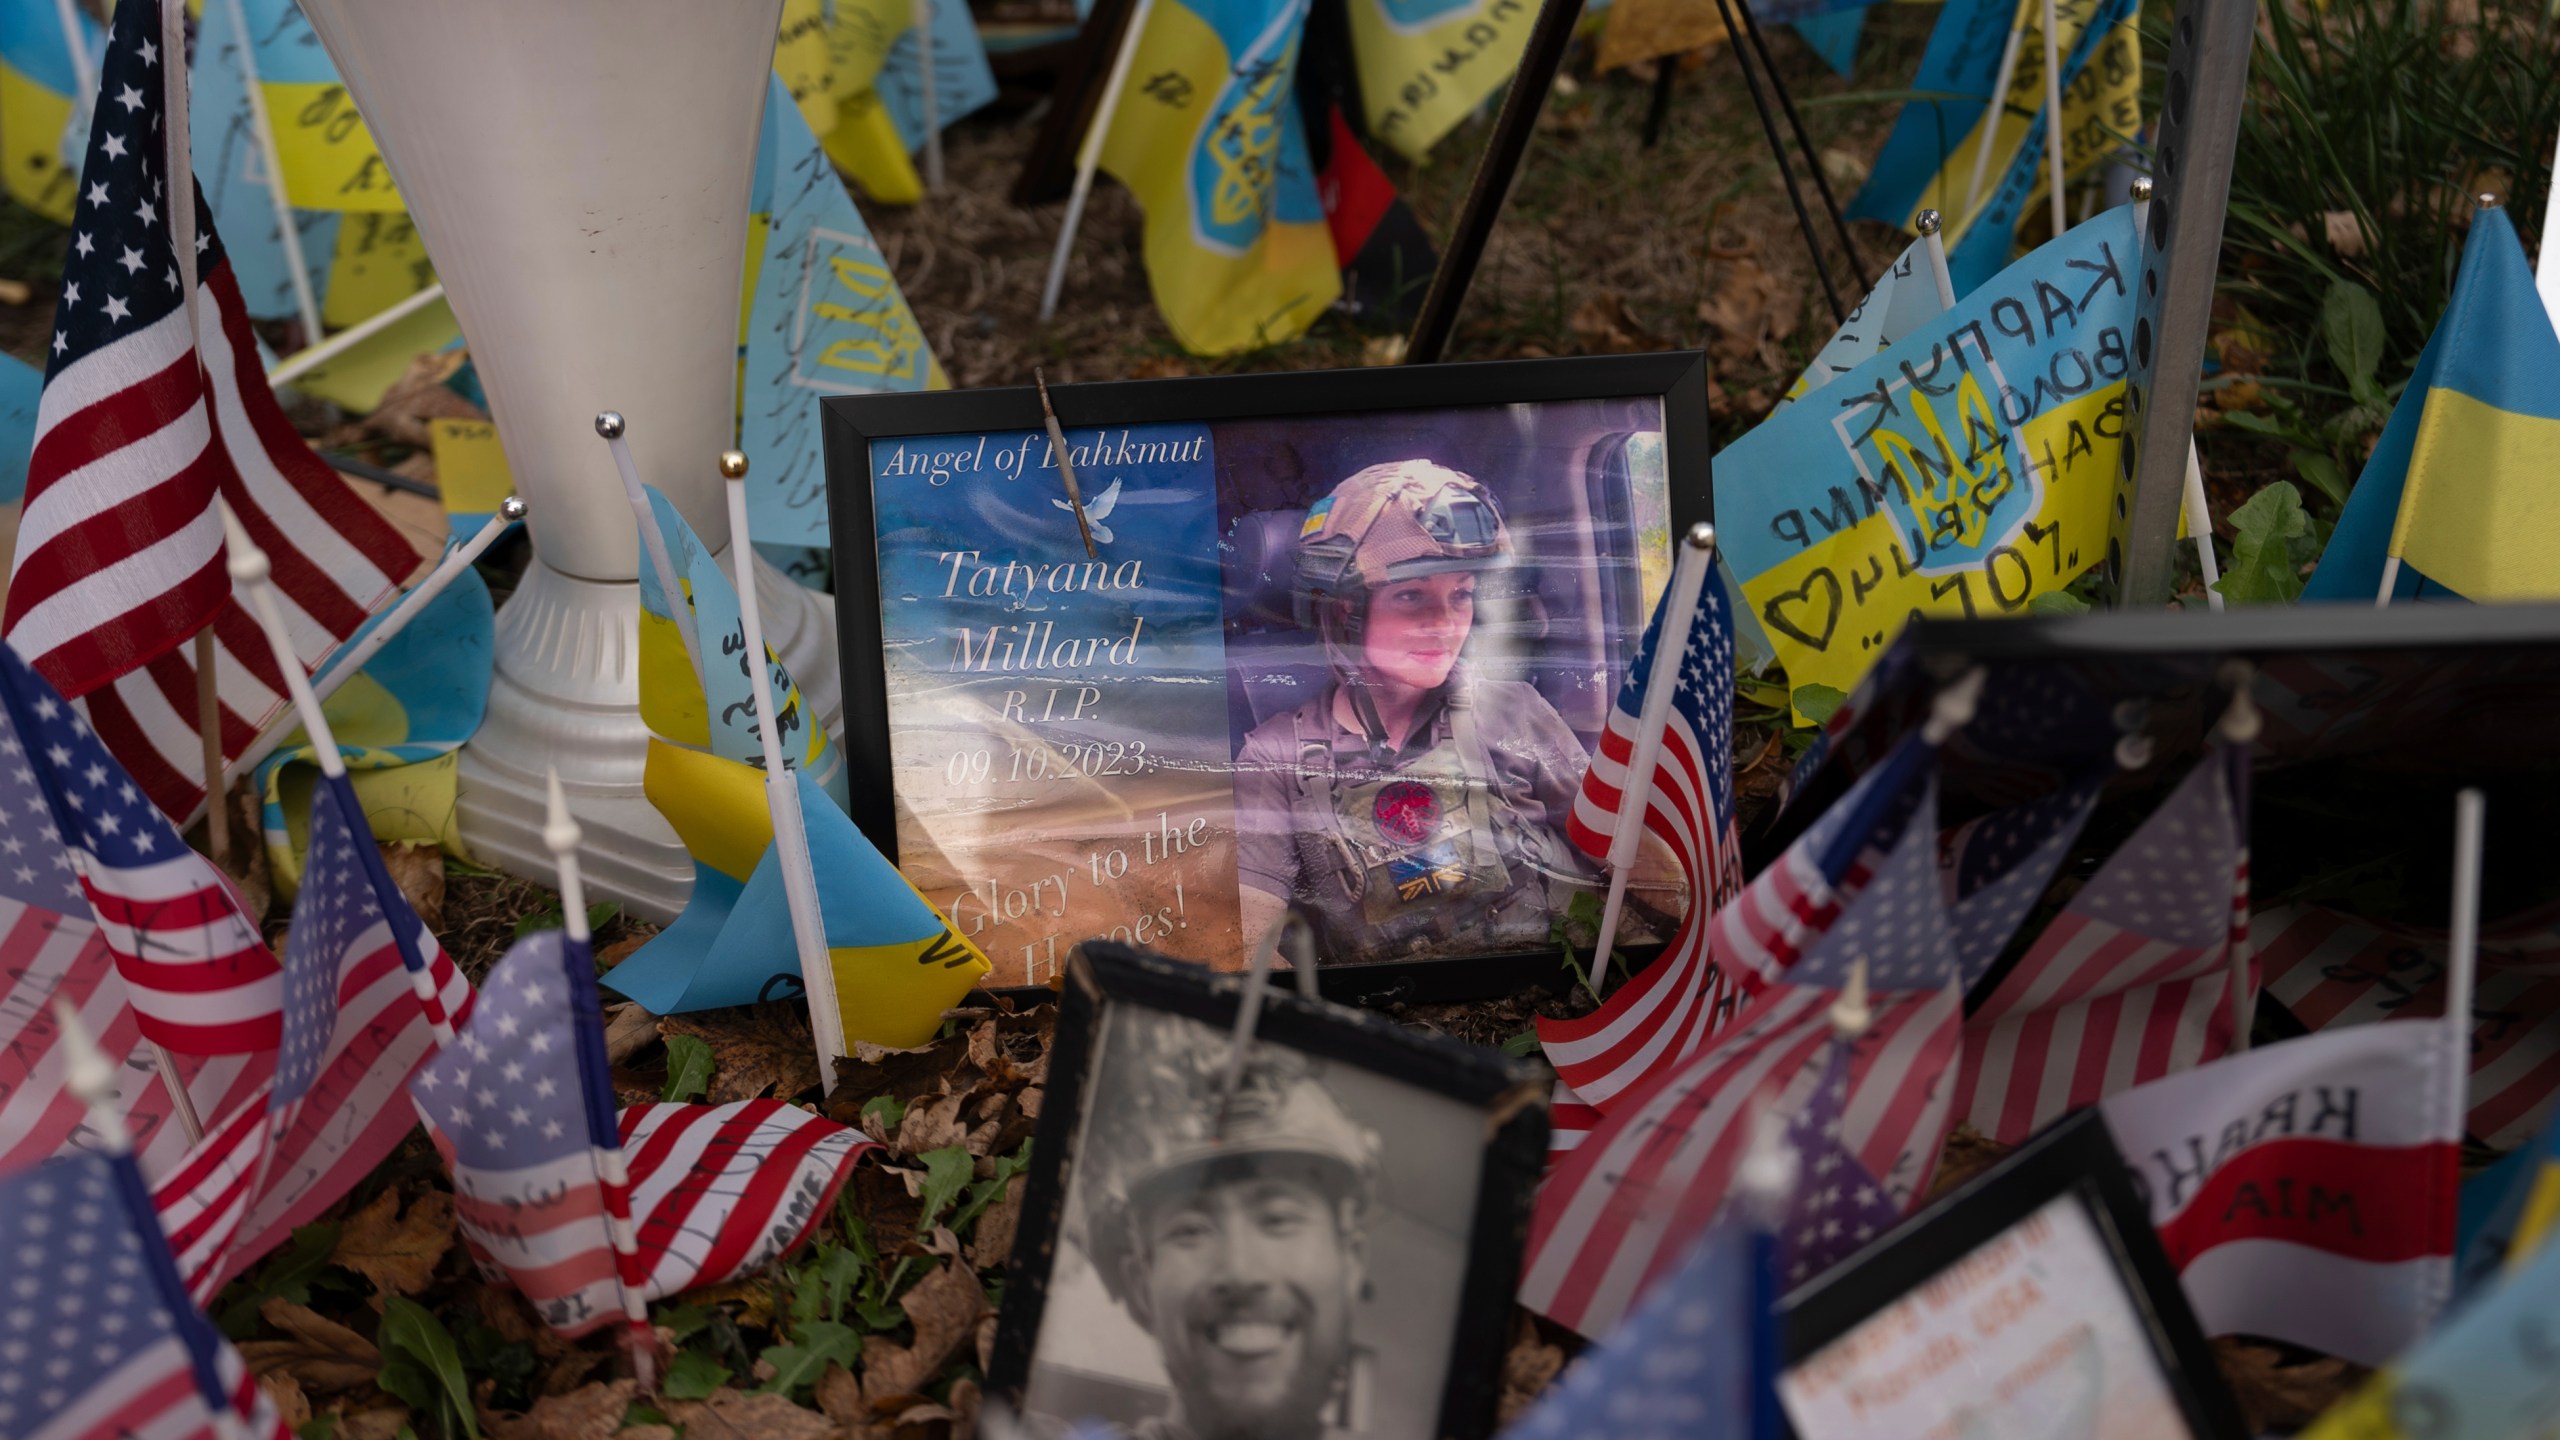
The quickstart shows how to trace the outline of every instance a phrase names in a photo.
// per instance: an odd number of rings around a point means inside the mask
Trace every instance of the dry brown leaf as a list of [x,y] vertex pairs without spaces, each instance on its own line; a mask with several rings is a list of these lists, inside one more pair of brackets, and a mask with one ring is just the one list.
[[381,1355],[373,1342],[301,1305],[276,1297],[261,1305],[260,1316],[291,1339],[245,1341],[237,1347],[244,1361],[259,1375],[278,1370],[291,1375],[305,1391],[328,1392],[348,1390],[370,1384],[381,1369]]
[[770,1092],[788,1100],[819,1083],[813,1038],[805,1010],[795,1004],[771,1003],[660,1017],[659,1026],[662,1036],[689,1034],[706,1042],[714,1052],[714,1074],[707,1100],[714,1104],[759,1098]]
[[406,1406],[393,1402],[371,1408],[341,1414],[336,1434],[339,1440],[396,1440],[403,1430],[410,1428],[411,1415]]
[[2342,258],[2358,258],[2366,252],[2365,236],[2353,211],[2337,210],[2323,213],[2324,235],[2332,250]]
[[636,1383],[628,1378],[586,1385],[565,1394],[545,1396],[522,1416],[493,1416],[488,1427],[495,1440],[605,1440],[620,1428],[622,1417],[636,1395]]
[[421,354],[387,391],[372,413],[362,421],[364,428],[389,440],[421,450],[432,449],[431,420],[443,418],[488,420],[486,412],[444,383],[464,362],[467,353],[458,350]]
[[[955,1261],[936,1268],[900,1297],[900,1304],[914,1326],[916,1340],[912,1346],[867,1345],[863,1358],[863,1393],[875,1407],[886,1397],[915,1393],[948,1362],[964,1342],[971,1341],[987,1308],[985,1293],[972,1266]],[[947,1230],[937,1232],[937,1240],[957,1248]]]
[[623,1002],[605,1008],[607,1061],[615,1066],[627,1063],[633,1055],[660,1038],[659,1019],[635,1002]]
[[421,1195],[401,1214],[397,1190],[386,1188],[364,1207],[346,1218],[331,1261],[368,1277],[378,1294],[413,1295],[424,1289],[456,1236],[453,1196],[432,1190]]
[[312,1411],[310,1401],[297,1380],[290,1374],[281,1370],[257,1376],[257,1383],[274,1405],[286,1429],[297,1430],[310,1419]]
[[600,971],[608,971],[636,952],[654,938],[654,934],[634,934],[625,936],[599,948],[593,954]]
[[1937,1170],[1928,1193],[1930,1198],[1949,1192],[1991,1167],[2015,1148],[1983,1135],[1968,1124],[1960,1122],[1953,1128],[1943,1146]]
[[2371,1375],[2370,1369],[2334,1357],[2298,1352],[2289,1357],[2287,1348],[2236,1336],[2222,1336],[2210,1341],[2225,1380],[2242,1409],[2249,1433],[2290,1432],[2309,1423],[2362,1384]]
[[980,1268],[998,1268],[1007,1264],[1013,1248],[1027,1176],[1016,1173],[1007,1183],[1004,1194],[984,1211],[976,1222],[971,1243],[971,1263]]
[[869,1419],[869,1409],[863,1399],[859,1380],[841,1365],[830,1363],[813,1387],[813,1397],[821,1412],[842,1425],[858,1425]]
[[446,884],[443,856],[435,846],[422,844],[378,842],[377,847],[392,879],[412,908],[431,930],[441,927]]
[[1592,298],[1580,306],[1570,320],[1570,328],[1589,350],[1601,353],[1634,353],[1664,349],[1660,341],[1635,320],[1622,297],[1614,293]]
[[965,1143],[970,1129],[960,1121],[960,1109],[968,1097],[964,1094],[950,1094],[929,1103],[910,1105],[890,1146],[900,1155],[915,1156],[934,1150]]
[[[662,1409],[670,1421],[683,1428],[689,1440],[799,1440],[832,1440],[836,1424],[823,1414],[798,1406],[785,1396],[774,1394],[743,1394],[724,1387],[704,1401],[662,1401]],[[562,1437],[525,1437],[525,1440],[572,1440]]]

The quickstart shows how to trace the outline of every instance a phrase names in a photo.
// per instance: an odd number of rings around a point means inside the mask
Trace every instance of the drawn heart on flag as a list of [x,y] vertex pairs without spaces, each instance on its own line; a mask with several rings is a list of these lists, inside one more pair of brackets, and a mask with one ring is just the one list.
[[[1816,569],[1799,588],[1774,594],[1763,608],[1763,618],[1773,628],[1815,650],[1825,650],[1836,628],[1841,606],[1841,586],[1835,575],[1829,569]],[[1812,606],[1817,588],[1822,592],[1818,633],[1789,618],[1785,612],[1790,605]]]

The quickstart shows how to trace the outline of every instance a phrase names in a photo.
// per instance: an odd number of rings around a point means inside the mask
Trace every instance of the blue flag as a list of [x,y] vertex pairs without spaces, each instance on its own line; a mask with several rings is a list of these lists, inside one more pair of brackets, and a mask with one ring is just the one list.
[[1768,1239],[1735,1222],[1712,1228],[1606,1340],[1587,1353],[1502,1436],[1502,1440],[1580,1440],[1604,1434],[1614,1440],[1690,1440],[1694,1437],[1751,1437],[1755,1409],[1774,1405],[1774,1397],[1758,1394],[1753,1348],[1765,1327],[1762,1271]]

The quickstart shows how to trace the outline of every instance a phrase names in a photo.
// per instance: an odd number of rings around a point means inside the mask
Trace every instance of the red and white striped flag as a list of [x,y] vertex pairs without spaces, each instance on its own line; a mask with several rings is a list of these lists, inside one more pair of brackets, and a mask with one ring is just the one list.
[[2120,1093],[2103,1103],[2106,1120],[2148,1201],[2154,1225],[2206,1334],[2248,1333],[2305,1345],[2363,1364],[2382,1365],[2418,1338],[2451,1294],[2466,1035],[2439,1024],[2364,1026],[2282,1042]]
[[280,966],[240,905],[236,891],[211,863],[191,849],[103,748],[99,737],[15,651],[0,644],[0,768],[34,797],[4,821],[8,839],[25,847],[14,864],[32,869],[67,857],[115,961],[144,1038],[182,1054],[227,1054],[275,1048],[283,997]]
[[1716,917],[1716,938],[1744,948],[1764,989],[1735,1022],[1688,1058],[1609,1096],[1598,1124],[1558,1164],[1539,1195],[1521,1291],[1522,1303],[1595,1338],[1615,1325],[1647,1283],[1679,1258],[1718,1213],[1748,1133],[1743,1121],[1754,1096],[1812,1082],[1805,1067],[1833,1037],[1828,1008],[1861,966],[1880,992],[1875,1025],[1858,1042],[1843,1113],[1843,1144],[1881,1182],[1897,1208],[1924,1189],[1946,1129],[1949,1074],[1958,1049],[1962,990],[1936,866],[1936,748],[1915,736],[1875,769]]
[[[2560,1100],[2560,906],[2547,906],[2482,928],[2477,955],[2478,976],[2473,1005],[2467,1129],[2493,1150],[2513,1150],[2543,1132]],[[2367,922],[2321,906],[2292,906],[2258,913],[2251,923],[2265,990],[2312,1031],[2380,1021],[2406,1021],[2438,1017],[2446,1004],[2448,938],[2442,930]]]
[[[617,1131],[597,1007],[590,991],[581,1005],[566,965],[593,966],[583,942],[548,931],[517,943],[488,976],[474,1021],[409,1086],[454,1177],[460,1232],[486,1275],[515,1285],[553,1329],[577,1335],[626,1318],[625,1293],[643,1301],[740,1276],[800,1242],[820,1219],[870,1141],[859,1133],[777,1100],[720,1105],[650,1104],[621,1111]],[[616,1253],[614,1220],[631,1223],[635,1254],[627,1262]],[[628,1186],[615,1185],[605,1151],[619,1145]]]
[[2017,1144],[2052,1121],[2120,1091],[2211,1061],[2231,1049],[2231,958],[2247,945],[2247,745],[2217,739],[2213,750],[2077,894],[1966,1022],[1964,1057],[1955,1100],[1957,1117],[2002,1143]]
[[214,1117],[207,1137],[157,1182],[154,1195],[192,1294],[207,1298],[342,1196],[396,1148],[417,1121],[401,1090],[457,1018],[473,1005],[470,987],[389,878],[344,774],[322,777],[313,788],[309,863],[287,938],[284,1033],[268,1088],[240,1111]]
[[1733,770],[1734,659],[1730,605],[1711,554],[1696,570],[1694,607],[1678,594],[1687,566],[1658,606],[1623,684],[1568,820],[1567,834],[1580,849],[1605,863],[1629,818],[1628,785],[1663,627],[1683,610],[1692,615],[1684,635],[1670,637],[1679,656],[1640,824],[1667,844],[1689,882],[1690,903],[1663,954],[1584,1017],[1537,1020],[1542,1049],[1562,1079],[1553,1148],[1569,1148],[1579,1131],[1570,1122],[1584,1110],[1605,1111],[1611,1098],[1648,1074],[1692,1054],[1737,1007],[1743,994],[1712,960],[1707,918],[1741,890],[1740,847]]
[[255,621],[231,596],[214,498],[226,500],[269,556],[296,650],[307,670],[353,633],[419,561],[410,543],[348,488],[292,430],[265,381],[235,277],[189,176],[183,190],[194,211],[195,322],[183,298],[163,131],[163,62],[158,4],[127,1],[109,36],[55,321],[5,615],[5,635],[65,696],[83,700],[108,746],[161,811],[186,816],[203,796],[192,636],[215,627],[224,756],[237,758],[288,702],[285,682]]

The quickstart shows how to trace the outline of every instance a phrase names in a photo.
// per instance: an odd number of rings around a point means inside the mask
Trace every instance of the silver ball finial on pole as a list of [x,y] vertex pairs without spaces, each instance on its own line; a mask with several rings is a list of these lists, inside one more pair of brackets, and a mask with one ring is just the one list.
[[1914,218],[1914,227],[1917,233],[1923,236],[1939,234],[1944,220],[1937,209],[1921,209]]
[[1685,537],[1685,543],[1692,549],[1704,552],[1712,552],[1716,545],[1716,531],[1711,524],[1702,522],[1691,526]]
[[516,522],[524,520],[529,513],[530,506],[520,497],[510,494],[501,501],[498,510],[499,515],[508,522]]
[[2148,203],[2153,197],[2155,183],[2152,177],[2145,175],[2137,175],[2131,180],[2129,192],[2130,199],[2137,203]]
[[594,428],[600,437],[609,440],[621,438],[625,432],[625,419],[618,411],[607,410],[598,413],[594,421]]

